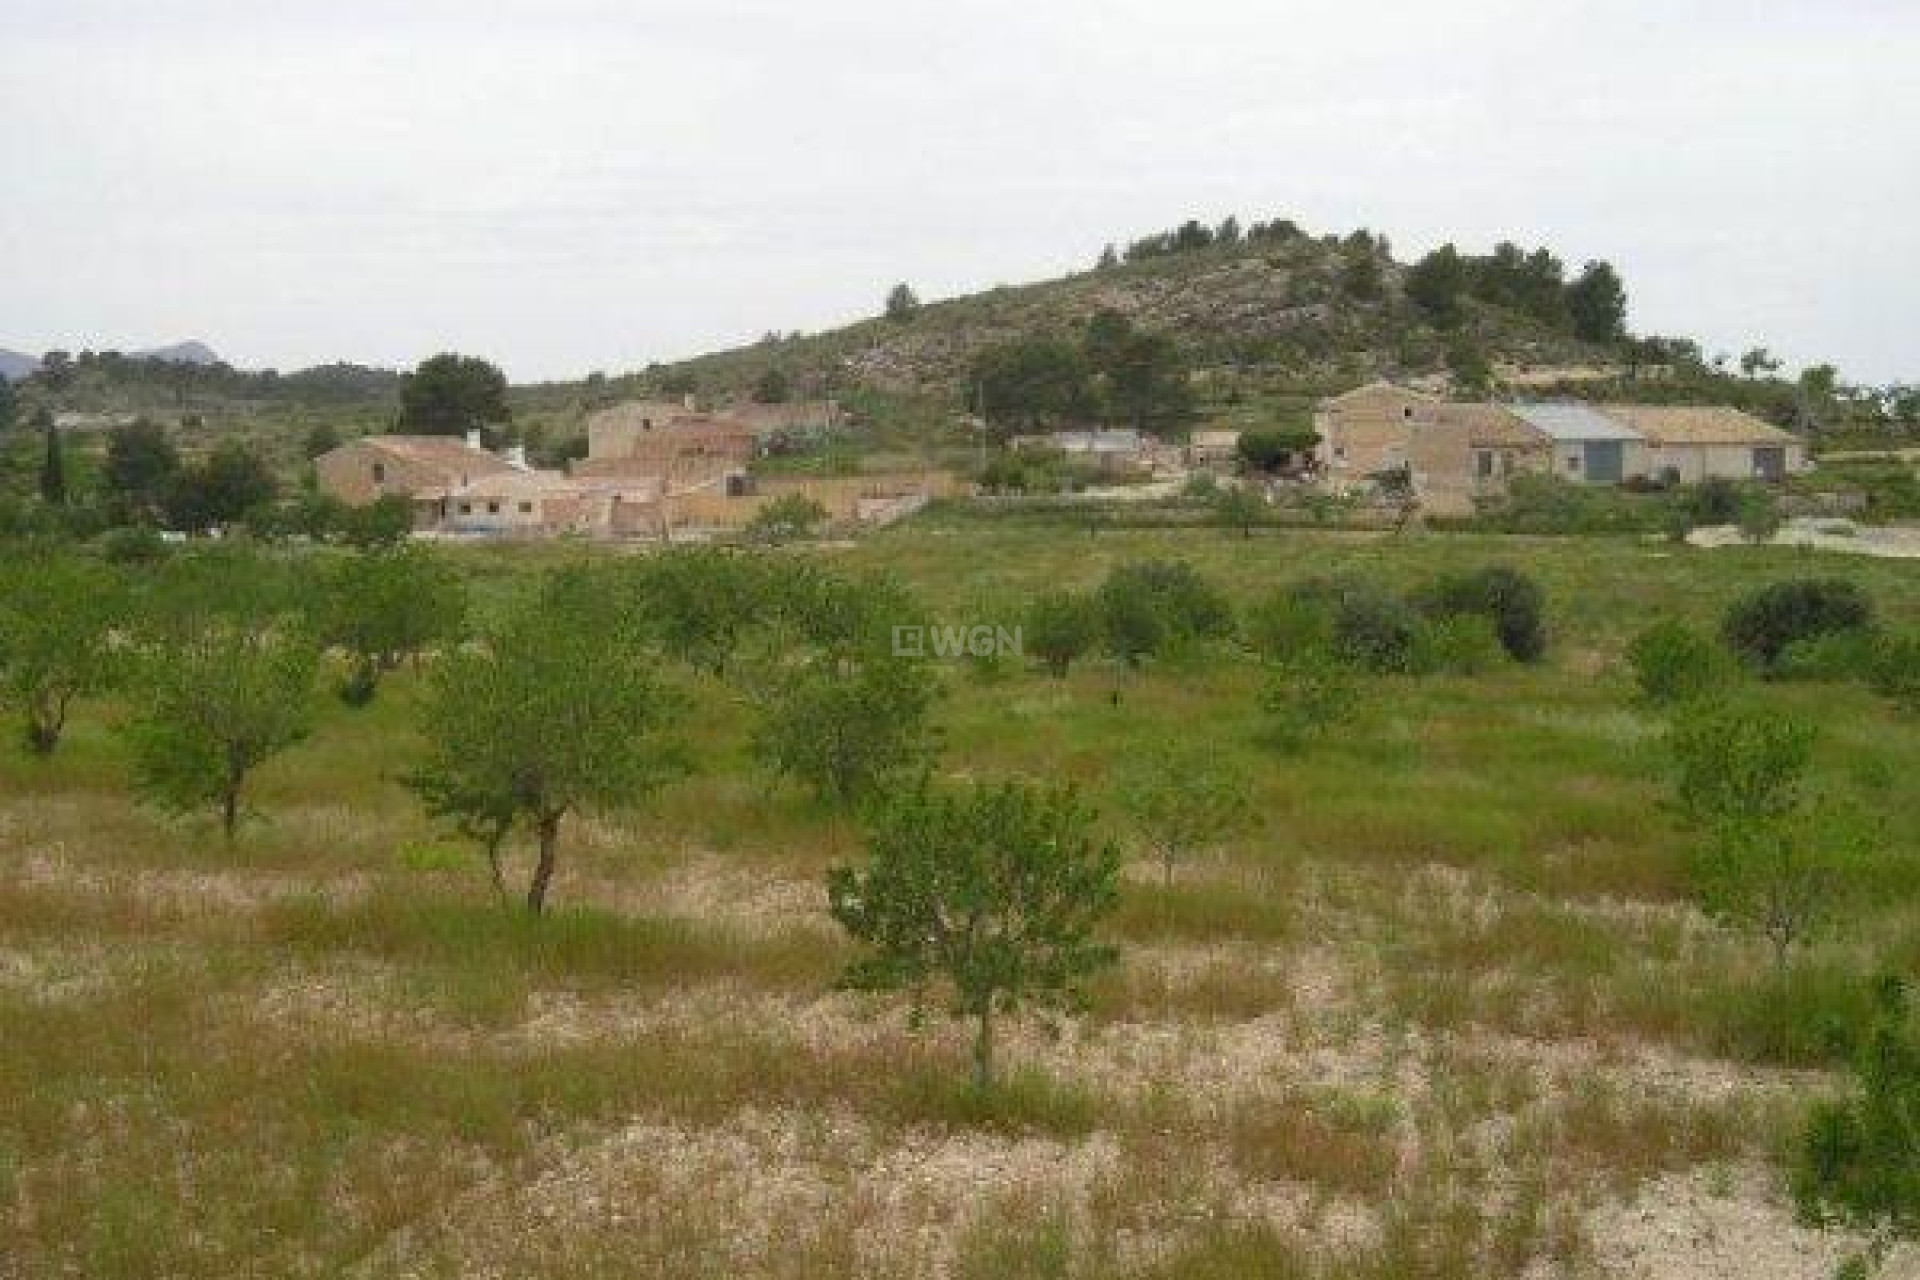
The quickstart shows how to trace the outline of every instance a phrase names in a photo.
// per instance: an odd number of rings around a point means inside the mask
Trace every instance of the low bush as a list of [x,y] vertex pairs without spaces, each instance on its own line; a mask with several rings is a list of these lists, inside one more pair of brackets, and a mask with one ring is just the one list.
[[1779,655],[1772,673],[1777,679],[1834,682],[1869,679],[1874,666],[1879,637],[1866,629],[1850,629],[1817,635],[1793,641]]
[[1493,565],[1469,573],[1445,576],[1422,594],[1421,604],[1432,617],[1479,616],[1493,624],[1500,646],[1516,661],[1536,662],[1545,652],[1547,640],[1544,618],[1544,594],[1534,581],[1514,568]]
[[1764,670],[1772,670],[1791,644],[1818,636],[1866,628],[1872,620],[1871,600],[1857,584],[1843,579],[1798,579],[1771,584],[1741,597],[1729,609],[1723,621],[1722,636],[1729,647],[1747,661]]
[[1295,754],[1328,734],[1334,728],[1354,718],[1359,692],[1355,678],[1339,663],[1324,655],[1307,653],[1278,665],[1262,694],[1262,706],[1267,715],[1265,742],[1274,749]]
[[1404,600],[1373,581],[1355,577],[1309,579],[1290,589],[1296,604],[1305,609],[1320,609],[1326,614],[1331,653],[1340,660],[1377,673],[1406,673],[1418,670],[1423,622],[1418,612]]
[[1463,676],[1481,675],[1502,665],[1509,656],[1502,644],[1494,624],[1486,618],[1469,615],[1439,618],[1424,628],[1419,639],[1420,654],[1414,665],[1420,670]]
[[1636,636],[1627,649],[1627,658],[1643,696],[1653,703],[1678,703],[1708,694],[1726,683],[1730,675],[1730,665],[1721,649],[1684,623],[1670,619],[1653,624]]

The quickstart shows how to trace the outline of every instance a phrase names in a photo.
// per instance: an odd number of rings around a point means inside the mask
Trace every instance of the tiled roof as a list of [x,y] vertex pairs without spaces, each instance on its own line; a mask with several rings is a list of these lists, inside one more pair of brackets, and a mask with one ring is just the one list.
[[1737,409],[1725,406],[1606,405],[1604,412],[1656,444],[1731,445],[1784,445],[1797,442],[1797,437]]
[[1468,427],[1471,446],[1522,448],[1543,443],[1541,433],[1507,407],[1499,404],[1452,402],[1439,406],[1438,417],[1442,423],[1464,424]]
[[473,474],[492,474],[513,470],[507,462],[486,450],[473,448],[461,437],[423,435],[373,435],[361,438],[363,443],[383,450],[403,460],[456,473]]

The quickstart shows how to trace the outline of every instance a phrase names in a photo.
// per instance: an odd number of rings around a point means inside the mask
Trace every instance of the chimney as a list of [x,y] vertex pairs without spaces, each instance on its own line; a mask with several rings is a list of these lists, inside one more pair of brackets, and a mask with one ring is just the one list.
[[466,444],[470,449],[479,450],[483,448],[483,438],[481,430],[476,428],[466,431]]
[[697,401],[694,393],[688,392],[683,397],[683,408],[688,411],[692,412],[697,410]]
[[524,445],[515,444],[505,451],[505,460],[509,466],[521,471],[526,471],[530,470]]

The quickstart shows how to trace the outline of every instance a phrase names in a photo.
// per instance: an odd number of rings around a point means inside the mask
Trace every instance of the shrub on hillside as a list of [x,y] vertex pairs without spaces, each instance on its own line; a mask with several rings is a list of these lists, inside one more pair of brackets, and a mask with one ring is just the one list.
[[1790,645],[1809,638],[1868,627],[1872,617],[1871,601],[1858,585],[1842,579],[1800,579],[1771,584],[1746,595],[1732,605],[1724,618],[1721,635],[1730,648],[1744,659],[1766,671],[1774,668]]
[[1692,628],[1676,619],[1659,621],[1641,632],[1628,646],[1627,658],[1643,697],[1654,703],[1677,703],[1700,697],[1722,686],[1730,676],[1729,664],[1722,650]]
[[1518,570],[1503,566],[1489,566],[1472,572],[1443,577],[1424,594],[1422,602],[1429,614],[1436,617],[1480,616],[1492,623],[1501,646],[1515,661],[1534,662],[1544,654],[1547,640],[1544,619],[1544,594],[1536,583]]
[[1325,653],[1331,648],[1333,633],[1332,616],[1327,601],[1295,589],[1273,591],[1254,603],[1247,611],[1242,632],[1251,648],[1262,658],[1275,661],[1306,652]]

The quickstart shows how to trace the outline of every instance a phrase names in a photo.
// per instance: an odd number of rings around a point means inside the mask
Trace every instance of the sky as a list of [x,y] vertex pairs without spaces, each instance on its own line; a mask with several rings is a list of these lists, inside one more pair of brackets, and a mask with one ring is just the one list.
[[1449,0],[1445,4],[1362,0],[945,0],[0,0],[0,348],[129,348],[200,337],[238,366],[292,368],[340,359],[402,367],[447,348],[488,356],[518,381],[618,372],[788,330],[821,330],[873,312],[896,280],[931,299],[1085,268],[1103,246],[1196,217],[1290,218],[1315,231],[1380,230],[1404,259],[1448,240],[1481,253],[1503,238],[1548,245],[1570,264],[1609,259],[1627,279],[1635,330],[1696,336],[1711,354],[1765,344],[1794,364],[1831,360],[1857,382],[1920,381],[1920,5],[1910,0]]

